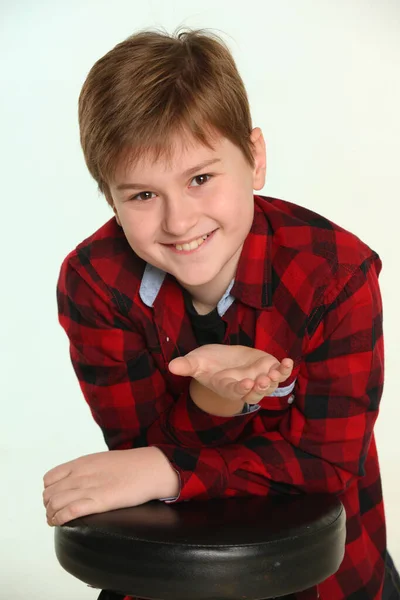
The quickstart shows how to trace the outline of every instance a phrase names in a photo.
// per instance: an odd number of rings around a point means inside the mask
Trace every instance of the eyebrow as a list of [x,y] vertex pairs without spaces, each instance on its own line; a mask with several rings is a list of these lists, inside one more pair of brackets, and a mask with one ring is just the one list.
[[[206,167],[219,162],[222,162],[220,158],[215,158],[203,162],[195,166],[188,169],[184,172],[182,174],[183,177],[187,177],[205,168]],[[123,183],[117,186],[117,190],[134,189],[141,189],[151,187],[147,184],[139,183]]]

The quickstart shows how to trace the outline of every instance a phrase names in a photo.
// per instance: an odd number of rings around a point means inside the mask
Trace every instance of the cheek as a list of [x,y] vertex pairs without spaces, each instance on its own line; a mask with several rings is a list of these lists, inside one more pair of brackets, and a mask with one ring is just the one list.
[[134,217],[131,215],[121,215],[121,224],[126,237],[133,250],[145,247],[153,238],[153,232],[150,220],[138,215]]
[[237,196],[231,195],[224,202],[220,212],[221,218],[233,229],[241,231],[247,228],[248,229],[253,220],[254,210],[254,203],[253,196],[248,197],[244,195]]

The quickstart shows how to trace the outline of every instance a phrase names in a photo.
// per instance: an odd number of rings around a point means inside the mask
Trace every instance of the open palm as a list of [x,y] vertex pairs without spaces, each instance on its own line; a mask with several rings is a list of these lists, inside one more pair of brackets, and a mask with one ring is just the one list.
[[291,374],[293,366],[293,361],[287,357],[280,362],[273,356],[261,350],[238,345],[231,346],[218,344],[200,346],[183,357],[176,358],[169,363],[169,368],[172,373],[183,376],[190,376],[223,398],[241,399],[248,403],[257,402],[264,396],[272,393],[281,382],[286,380]]

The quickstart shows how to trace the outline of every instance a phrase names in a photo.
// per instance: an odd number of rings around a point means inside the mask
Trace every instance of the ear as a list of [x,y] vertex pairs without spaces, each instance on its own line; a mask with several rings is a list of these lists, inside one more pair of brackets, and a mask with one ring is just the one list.
[[252,130],[250,138],[253,143],[253,155],[255,164],[253,172],[253,189],[258,190],[262,189],[264,187],[266,178],[266,144],[261,129],[258,127]]

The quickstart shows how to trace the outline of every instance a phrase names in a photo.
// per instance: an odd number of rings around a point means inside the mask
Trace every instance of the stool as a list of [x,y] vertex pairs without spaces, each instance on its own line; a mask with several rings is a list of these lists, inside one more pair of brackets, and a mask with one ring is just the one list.
[[55,527],[55,547],[58,560],[65,570],[90,586],[132,596],[157,600],[257,600],[282,596],[307,589],[321,582],[337,571],[343,558],[346,532],[346,519],[344,507],[337,498],[323,495],[284,495],[272,497],[245,497],[165,504],[159,501],[153,501],[136,507],[78,518],[60,527]]

